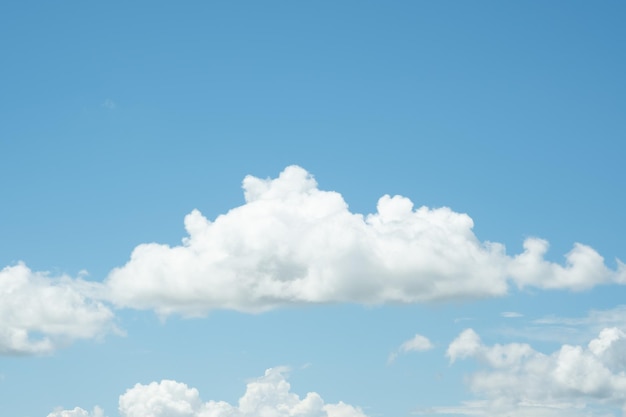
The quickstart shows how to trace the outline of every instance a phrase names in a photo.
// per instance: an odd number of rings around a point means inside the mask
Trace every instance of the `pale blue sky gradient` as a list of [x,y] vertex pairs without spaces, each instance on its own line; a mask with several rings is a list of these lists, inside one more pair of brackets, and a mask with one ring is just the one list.
[[[287,165],[298,164],[315,176],[320,189],[338,191],[355,213],[373,213],[382,194],[404,194],[418,206],[447,207],[472,217],[478,239],[505,243],[508,254],[520,254],[525,237],[542,237],[552,244],[546,258],[560,263],[576,241],[594,247],[614,270],[616,257],[625,260],[626,106],[626,4],[619,1],[497,1],[185,2],[118,2],[66,1],[5,3],[0,9],[0,192],[0,269],[23,260],[32,270],[74,276],[87,269],[89,280],[102,282],[113,268],[124,265],[137,244],[154,242],[177,245],[184,236],[183,217],[196,207],[210,220],[244,203],[241,182],[246,175],[274,179]],[[577,293],[558,290],[512,290],[508,297],[428,305],[381,306],[335,305],[293,307],[255,315],[216,310],[203,319],[186,320],[174,315],[162,323],[154,313],[123,309],[116,312],[118,325],[127,336],[108,335],[101,341],[79,341],[46,357],[0,356],[0,416],[44,417],[56,407],[90,409],[99,404],[109,417],[117,417],[117,397],[135,384],[174,378],[199,389],[202,398],[237,402],[247,380],[274,366],[290,365],[293,390],[301,395],[315,390],[327,401],[359,405],[371,417],[407,417],[417,408],[459,404],[472,397],[462,377],[478,366],[468,361],[449,366],[445,351],[449,343],[466,327],[473,327],[487,344],[529,340],[516,335],[544,316],[584,317],[590,309],[612,309],[625,302],[626,288],[614,285]],[[388,355],[417,333],[427,336],[436,348],[402,355],[388,365]],[[566,341],[531,341],[534,348],[551,352]],[[520,318],[502,318],[506,310],[525,314]]]

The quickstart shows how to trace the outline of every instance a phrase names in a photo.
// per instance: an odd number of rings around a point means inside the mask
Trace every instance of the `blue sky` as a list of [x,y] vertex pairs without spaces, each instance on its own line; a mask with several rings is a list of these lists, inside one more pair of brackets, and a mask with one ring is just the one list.
[[414,415],[544,416],[619,416],[625,413],[626,284],[624,218],[626,74],[624,4],[616,1],[590,2],[263,2],[250,3],[70,2],[3,5],[0,15],[1,76],[0,105],[0,332],[0,414],[21,417],[283,417],[398,417]]

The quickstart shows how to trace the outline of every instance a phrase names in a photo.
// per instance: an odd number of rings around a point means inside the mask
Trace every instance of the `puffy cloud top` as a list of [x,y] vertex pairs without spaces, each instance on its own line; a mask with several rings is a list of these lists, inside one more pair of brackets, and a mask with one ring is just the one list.
[[486,368],[475,373],[468,379],[471,389],[483,399],[458,407],[443,407],[429,411],[435,414],[490,416],[530,416],[535,417],[569,415],[583,416],[598,415],[611,415],[603,407],[619,407],[626,410],[626,375],[624,371],[626,364],[626,333],[617,328],[606,328],[586,346],[566,345],[549,355],[537,351],[527,344],[485,345],[472,329],[465,330],[449,345],[447,354],[451,361],[466,358],[476,358]]
[[196,389],[175,381],[165,380],[158,383],[154,382],[148,385],[137,384],[119,398],[120,411],[124,417],[285,417],[366,417],[361,410],[341,402],[336,404],[325,404],[322,398],[316,392],[308,393],[302,400],[297,394],[290,392],[290,385],[286,379],[287,368],[280,367],[267,370],[264,376],[249,382],[245,393],[239,400],[238,406],[222,401],[202,402]]
[[118,305],[143,309],[154,309],[161,314],[201,315],[212,309],[230,309],[248,312],[258,312],[289,304],[352,302],[368,304],[428,302],[438,300],[500,296],[507,293],[510,281],[520,287],[582,290],[601,283],[626,282],[626,269],[621,262],[617,271],[608,269],[600,255],[588,246],[577,244],[566,256],[565,267],[543,259],[549,243],[532,237],[524,242],[524,252],[514,257],[506,255],[503,244],[479,241],[472,231],[473,221],[469,216],[446,208],[415,207],[407,197],[385,195],[378,200],[377,213],[366,215],[352,213],[339,193],[320,190],[314,178],[302,168],[290,165],[275,179],[264,179],[248,176],[242,181],[246,203],[211,221],[195,210],[185,217],[185,225],[188,235],[178,247],[153,243],[141,244],[133,252],[127,264],[112,271],[106,281],[111,299]]
[[[166,380],[145,385],[137,384],[119,397],[119,410],[122,417],[368,417],[358,408],[341,402],[334,404],[326,404],[319,394],[311,392],[301,399],[297,394],[291,392],[291,388],[286,378],[287,368],[279,367],[266,370],[264,376],[253,380],[247,384],[246,391],[237,404],[233,405],[223,401],[214,401],[202,402],[198,390],[176,381]],[[102,410],[97,407],[92,414],[78,407],[72,410],[62,410],[51,413],[47,417],[102,417]]]

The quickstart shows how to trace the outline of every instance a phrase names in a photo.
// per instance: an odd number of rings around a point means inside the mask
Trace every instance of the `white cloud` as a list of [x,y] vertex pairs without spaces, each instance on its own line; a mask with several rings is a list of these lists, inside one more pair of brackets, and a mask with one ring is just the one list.
[[400,346],[399,351],[404,353],[412,351],[424,351],[429,350],[433,348],[433,346],[429,339],[417,333],[413,338],[405,342]]
[[476,332],[472,329],[466,329],[449,345],[446,354],[450,359],[451,363],[455,362],[458,358],[463,359],[474,355],[481,347],[481,343],[480,338]]
[[410,352],[417,352],[426,351],[432,349],[434,346],[428,338],[417,333],[414,337],[402,343],[396,351],[390,354],[387,362],[392,362],[396,359],[398,355]]
[[123,416],[128,417],[142,417],[146,416],[161,417],[183,417],[197,415],[197,412],[203,405],[200,399],[198,391],[194,388],[190,388],[185,384],[170,380],[164,380],[159,383],[153,382],[147,385],[137,384],[120,396],[119,403],[119,409]]
[[48,353],[62,345],[77,339],[86,339],[100,336],[114,329],[112,323],[114,313],[100,302],[93,300],[87,295],[94,289],[89,283],[64,276],[51,279],[46,273],[34,272],[20,262],[14,266],[6,267],[0,271],[0,354],[37,354]]
[[[119,410],[122,417],[368,417],[358,408],[341,402],[334,404],[326,404],[318,393],[310,392],[303,398],[292,392],[290,385],[286,378],[287,369],[282,367],[267,369],[264,376],[248,382],[245,393],[235,406],[223,401],[213,401],[203,402],[197,389],[189,387],[185,384],[171,380],[165,380],[144,385],[139,383],[119,397]],[[101,417],[94,412],[91,416],[84,410],[77,408],[73,410],[57,411],[47,417]]]
[[472,231],[473,221],[469,216],[446,208],[414,207],[409,198],[384,196],[378,201],[377,212],[366,216],[350,212],[340,193],[320,190],[311,175],[299,166],[289,166],[275,179],[261,179],[249,176],[242,181],[246,203],[211,221],[195,209],[184,218],[188,235],[181,245],[172,247],[155,243],[142,244],[135,248],[128,263],[112,271],[106,279],[110,297],[117,305],[143,309],[154,309],[160,314],[202,315],[213,309],[230,309],[248,312],[258,312],[289,304],[351,302],[367,304],[428,302],[438,300],[477,298],[506,295],[511,280],[518,287],[582,290],[601,283],[626,282],[626,269],[621,262],[616,272],[605,267],[602,257],[590,247],[578,244],[566,256],[565,266],[546,261],[543,257],[549,245],[543,239],[529,238],[524,243],[524,252],[514,257],[507,256],[503,244],[479,241]]
[[516,312],[512,312],[508,311],[510,312],[502,312],[501,315],[502,317],[507,318],[519,318],[523,317],[523,314]]
[[585,346],[566,345],[549,355],[534,350],[530,345],[517,343],[487,346],[472,329],[464,330],[449,346],[447,354],[451,362],[471,357],[476,359],[485,367],[469,377],[468,382],[471,390],[482,399],[454,407],[440,407],[428,411],[433,414],[448,414],[486,416],[532,416],[583,415],[590,416],[613,415],[610,410],[626,408],[626,333],[616,328],[606,328]]
[[96,406],[91,413],[79,407],[77,407],[72,410],[59,410],[51,413],[46,417],[103,417],[104,415],[103,410]]
[[578,291],[588,289],[599,284],[614,282],[622,284],[626,283],[626,267],[621,261],[617,260],[618,267],[617,271],[613,271],[606,267],[603,257],[590,247],[579,243],[575,244],[573,249],[566,256],[566,265],[564,266],[547,261],[543,258],[549,247],[548,242],[542,239],[531,238],[524,241],[524,252],[514,257],[509,267],[509,273],[518,287],[532,286],[547,289],[568,289]]

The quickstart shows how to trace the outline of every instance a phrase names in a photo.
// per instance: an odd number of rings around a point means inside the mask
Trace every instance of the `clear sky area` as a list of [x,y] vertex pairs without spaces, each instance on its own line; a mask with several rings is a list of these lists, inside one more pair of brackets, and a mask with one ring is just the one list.
[[626,3],[619,1],[366,1],[298,2],[103,1],[5,2],[0,12],[0,415],[14,417],[407,417],[411,416],[586,417],[626,416],[626,164]]

